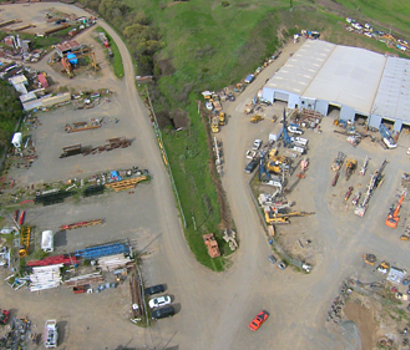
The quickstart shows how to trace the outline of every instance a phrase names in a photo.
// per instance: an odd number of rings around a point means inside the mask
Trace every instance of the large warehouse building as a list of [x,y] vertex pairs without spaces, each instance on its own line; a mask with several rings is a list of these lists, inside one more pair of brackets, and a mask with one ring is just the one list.
[[287,102],[290,108],[314,110],[326,116],[332,107],[340,108],[340,119],[347,120],[354,120],[356,116],[366,117],[369,126],[379,128],[381,121],[388,121],[394,124],[394,130],[400,131],[403,125],[410,126],[410,60],[394,57],[389,57],[367,50],[354,47],[340,46],[320,40],[308,40],[266,84],[263,89],[263,98],[272,102],[276,100]]

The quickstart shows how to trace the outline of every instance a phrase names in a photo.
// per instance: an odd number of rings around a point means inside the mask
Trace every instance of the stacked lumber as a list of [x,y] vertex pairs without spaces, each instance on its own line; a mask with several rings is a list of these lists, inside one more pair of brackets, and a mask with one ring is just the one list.
[[105,257],[103,257],[97,260],[98,265],[100,266],[102,270],[112,271],[126,267],[134,263],[134,260],[128,257],[125,257],[124,254],[116,254],[118,255],[113,255]]
[[54,265],[35,267],[32,268],[33,273],[30,276],[30,292],[33,292],[47,289],[58,288],[61,284],[61,273],[60,269],[65,265],[61,264],[57,264]]
[[72,287],[81,286],[92,284],[96,284],[104,282],[104,279],[100,272],[97,272],[93,273],[77,276],[67,280],[64,282],[64,286],[68,287]]
[[105,184],[106,187],[114,189],[115,192],[126,190],[130,189],[135,187],[138,183],[147,179],[147,176],[143,175],[141,176],[135,177],[128,179],[115,182],[113,182]]

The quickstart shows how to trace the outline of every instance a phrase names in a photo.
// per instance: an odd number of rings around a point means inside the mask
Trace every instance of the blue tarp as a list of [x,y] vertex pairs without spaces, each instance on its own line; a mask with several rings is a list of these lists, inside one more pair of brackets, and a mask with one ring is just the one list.
[[75,54],[70,53],[70,54],[67,55],[67,58],[71,64],[76,65],[77,63],[77,59]]
[[116,181],[121,181],[121,177],[119,175],[117,171],[111,171],[111,180]]

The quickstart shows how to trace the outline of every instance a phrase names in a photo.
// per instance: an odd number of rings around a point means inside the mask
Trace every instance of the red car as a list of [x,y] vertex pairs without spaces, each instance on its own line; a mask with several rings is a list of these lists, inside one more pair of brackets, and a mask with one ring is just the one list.
[[263,323],[268,319],[269,315],[266,311],[265,312],[264,310],[259,313],[258,314],[249,325],[249,328],[253,331],[254,331],[258,330]]

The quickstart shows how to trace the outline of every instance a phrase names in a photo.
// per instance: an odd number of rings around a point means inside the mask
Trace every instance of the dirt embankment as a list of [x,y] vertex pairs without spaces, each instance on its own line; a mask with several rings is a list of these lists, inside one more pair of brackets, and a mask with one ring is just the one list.
[[378,326],[374,319],[375,315],[375,311],[371,306],[367,307],[357,301],[347,303],[344,308],[344,312],[347,318],[355,323],[359,331],[360,336],[362,345],[362,350],[371,350],[377,342],[375,338],[378,328]]

